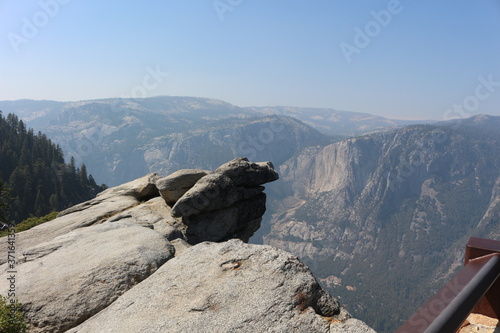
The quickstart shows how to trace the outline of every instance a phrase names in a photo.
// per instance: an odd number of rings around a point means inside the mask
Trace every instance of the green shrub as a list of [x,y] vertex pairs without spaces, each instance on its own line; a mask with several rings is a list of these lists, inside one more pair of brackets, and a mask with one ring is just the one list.
[[[52,212],[42,217],[32,217],[25,220],[16,225],[15,230],[16,233],[30,229],[38,225],[52,220],[56,218],[59,212]],[[9,230],[7,228],[6,230],[2,230],[0,233],[0,238],[9,234]]]
[[8,299],[0,295],[0,332],[5,333],[22,333],[27,332],[27,325],[21,311],[21,304],[17,302],[12,305],[11,304]]

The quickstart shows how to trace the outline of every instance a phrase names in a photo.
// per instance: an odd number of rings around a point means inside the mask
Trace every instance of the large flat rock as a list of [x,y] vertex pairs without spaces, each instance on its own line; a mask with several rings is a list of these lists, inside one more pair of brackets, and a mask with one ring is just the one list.
[[[57,219],[37,226],[31,229],[16,234],[16,244],[17,252],[23,251],[38,244],[49,241],[59,236],[80,228],[87,227],[102,222],[108,218],[126,209],[137,205],[141,202],[159,195],[155,185],[156,180],[160,178],[155,174],[149,174],[145,176],[125,184],[105,190],[97,195],[96,198],[74,206],[60,213]],[[0,240],[0,249],[1,253],[7,253],[6,237]],[[0,265],[6,263],[7,257],[5,256],[0,256]]]
[[[76,230],[25,250],[16,269],[16,297],[24,305],[25,315],[32,327],[32,332],[62,332],[77,325],[103,309],[125,292],[152,274],[174,254],[173,246],[160,234],[153,230],[130,223],[106,223]],[[0,267],[2,273],[0,277],[0,290],[8,290],[7,268],[5,264]]]
[[117,299],[113,304],[85,322],[69,331],[73,333],[98,332],[290,332],[328,332],[334,327],[359,328],[360,325],[367,330],[357,332],[373,332],[362,323],[349,321],[349,316],[330,295],[321,288],[312,274],[297,258],[286,252],[267,246],[246,244],[239,240],[231,240],[224,243],[211,243],[205,242],[184,250],[178,257],[170,260],[146,280],[136,286]]

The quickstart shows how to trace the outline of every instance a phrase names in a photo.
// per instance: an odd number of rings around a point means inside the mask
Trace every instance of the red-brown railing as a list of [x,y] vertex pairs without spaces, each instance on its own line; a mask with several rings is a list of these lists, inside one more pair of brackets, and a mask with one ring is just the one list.
[[494,318],[500,319],[500,241],[472,237],[468,240],[466,248],[464,267],[442,288],[431,298],[404,324],[398,329],[397,333],[450,333],[457,332],[470,313],[478,313]]

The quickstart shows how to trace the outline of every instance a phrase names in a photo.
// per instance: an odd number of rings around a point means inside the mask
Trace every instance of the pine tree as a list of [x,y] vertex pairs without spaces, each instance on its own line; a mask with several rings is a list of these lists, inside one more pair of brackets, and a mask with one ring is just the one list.
[[88,179],[89,181],[90,186],[93,187],[97,186],[97,185],[92,174],[90,174]]
[[71,156],[70,161],[70,171],[72,174],[76,174],[76,165],[75,160],[73,156]]
[[50,197],[49,201],[50,203],[50,209],[53,211],[59,211],[59,196],[56,194],[52,194]]
[[80,178],[80,182],[85,185],[89,184],[89,180],[87,174],[87,169],[85,164],[82,164],[79,174]]

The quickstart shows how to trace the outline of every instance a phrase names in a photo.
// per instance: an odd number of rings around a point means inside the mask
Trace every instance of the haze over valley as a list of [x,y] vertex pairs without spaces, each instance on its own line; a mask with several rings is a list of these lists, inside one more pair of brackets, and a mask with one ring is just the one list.
[[[241,156],[257,161],[272,161],[282,179],[268,186],[268,207],[261,226],[250,242],[268,244],[288,251],[304,260],[324,286],[337,296],[354,315],[381,331],[392,331],[460,267],[464,242],[471,236],[499,238],[500,185],[500,117],[481,115],[466,119],[416,124],[371,115],[325,109],[284,107],[241,108],[222,101],[202,98],[164,96],[137,100],[113,99],[74,102],[30,101],[0,102],[0,108],[21,115],[29,125],[45,133],[63,148],[65,155],[85,164],[98,181],[113,186],[138,178],[150,172],[167,175],[179,169],[214,169],[225,161]],[[397,313],[390,311],[397,304],[406,304],[405,309]]]

